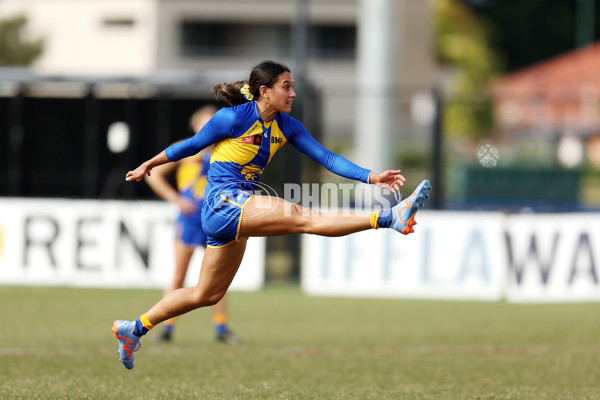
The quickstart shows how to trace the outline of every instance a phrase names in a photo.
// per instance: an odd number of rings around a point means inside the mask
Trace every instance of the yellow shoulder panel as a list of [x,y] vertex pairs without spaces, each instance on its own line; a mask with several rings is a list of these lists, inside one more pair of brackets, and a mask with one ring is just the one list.
[[280,149],[287,141],[287,140],[281,131],[276,121],[273,121],[273,124],[271,128],[271,136],[270,151],[269,162],[278,149]]

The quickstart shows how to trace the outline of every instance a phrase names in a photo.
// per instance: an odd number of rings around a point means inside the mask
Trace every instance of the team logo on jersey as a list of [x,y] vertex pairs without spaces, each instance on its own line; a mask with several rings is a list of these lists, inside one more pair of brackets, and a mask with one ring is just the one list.
[[262,174],[262,170],[261,168],[257,166],[252,164],[247,164],[249,165],[244,166],[241,172],[241,175],[247,180],[255,181],[259,179]]
[[248,136],[241,138],[241,143],[251,144],[260,146],[262,143],[262,135],[258,134],[260,135],[254,135]]

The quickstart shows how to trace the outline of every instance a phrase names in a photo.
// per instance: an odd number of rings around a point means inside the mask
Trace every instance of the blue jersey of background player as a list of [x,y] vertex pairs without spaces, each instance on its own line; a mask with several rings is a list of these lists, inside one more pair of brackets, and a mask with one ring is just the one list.
[[176,221],[176,234],[178,239],[189,246],[205,246],[207,242],[205,233],[202,227],[201,212],[204,201],[208,172],[210,165],[211,152],[206,150],[199,153],[198,155],[181,160],[175,174],[177,188],[182,199],[188,200],[190,205],[194,205],[190,209],[191,213],[181,209],[178,217]]

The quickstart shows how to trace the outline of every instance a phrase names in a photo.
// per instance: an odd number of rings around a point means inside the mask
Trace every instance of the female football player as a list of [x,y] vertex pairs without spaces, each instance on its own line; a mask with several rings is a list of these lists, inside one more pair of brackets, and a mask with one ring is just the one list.
[[214,143],[202,216],[203,228],[207,235],[208,248],[203,258],[200,276],[196,286],[173,291],[168,294],[135,321],[118,320],[113,323],[112,331],[119,342],[120,360],[127,369],[133,368],[133,352],[139,348],[141,336],[158,323],[198,308],[216,304],[225,294],[235,275],[243,257],[248,237],[307,233],[325,236],[340,236],[369,229],[392,228],[404,234],[413,232],[415,214],[423,204],[431,187],[428,180],[421,182],[412,195],[391,208],[370,213],[349,211],[325,213],[307,209],[274,196],[254,195],[262,172],[276,151],[288,142],[332,172],[344,177],[371,184],[396,192],[406,182],[399,170],[389,170],[379,173],[363,168],[326,149],[313,138],[300,122],[288,115],[296,96],[293,78],[287,66],[271,61],[264,61],[252,68],[248,81],[216,84],[214,88],[215,95],[224,97],[232,106],[221,109],[213,117],[195,136],[171,146],[126,174],[126,181],[140,181],[143,177],[151,174],[153,168],[191,156]]

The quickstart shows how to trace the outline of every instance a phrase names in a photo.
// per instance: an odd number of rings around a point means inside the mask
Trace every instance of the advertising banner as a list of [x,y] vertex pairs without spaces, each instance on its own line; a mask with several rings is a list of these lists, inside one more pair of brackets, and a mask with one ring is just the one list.
[[[301,284],[304,291],[312,295],[408,298],[526,302],[600,301],[600,253],[600,213],[550,214],[507,214],[484,212],[446,212],[425,210],[419,212],[414,234],[406,236],[388,229],[370,230],[336,238],[302,235],[302,263]],[[0,203],[0,285],[42,285],[125,288],[164,288],[171,279],[173,267],[174,220],[177,214],[176,208],[164,202],[143,201],[139,202],[37,199],[2,199]],[[258,290],[264,286],[266,238],[250,238],[242,265],[231,286],[231,290]],[[204,249],[199,248],[194,256],[185,282],[186,286],[196,285]]]
[[509,215],[486,212],[436,212],[424,210],[419,212],[414,234],[403,236],[392,230],[370,230],[339,238],[327,238],[307,235],[303,237],[303,262],[302,287],[306,293],[318,295],[357,296],[469,300],[492,300],[505,299],[511,302],[545,302],[600,301],[600,274],[598,262],[600,258],[600,214],[592,213],[562,214],[521,214]]
[[475,213],[457,213],[422,211],[419,215],[418,224],[415,228],[416,233],[406,236],[390,229],[370,230],[338,238],[329,238],[307,235],[303,236],[303,263],[302,286],[305,292],[317,295],[363,296],[413,298],[498,300],[503,296],[506,259],[502,237],[503,215],[499,213],[489,213],[482,215]]
[[506,249],[508,262],[507,271],[507,300],[517,302],[600,301],[599,265],[600,259],[600,216],[596,214],[575,213],[573,214],[558,214],[518,215],[508,217],[505,234]]
[[[0,200],[0,284],[23,285],[62,285],[86,287],[145,288],[163,288],[170,282],[174,266],[173,245],[175,234],[174,226],[177,210],[169,203],[148,201],[138,202],[34,199]],[[265,238],[250,238],[242,265],[231,286],[231,290],[259,290],[264,284]],[[196,285],[203,252],[200,247],[192,260],[185,285]]]

